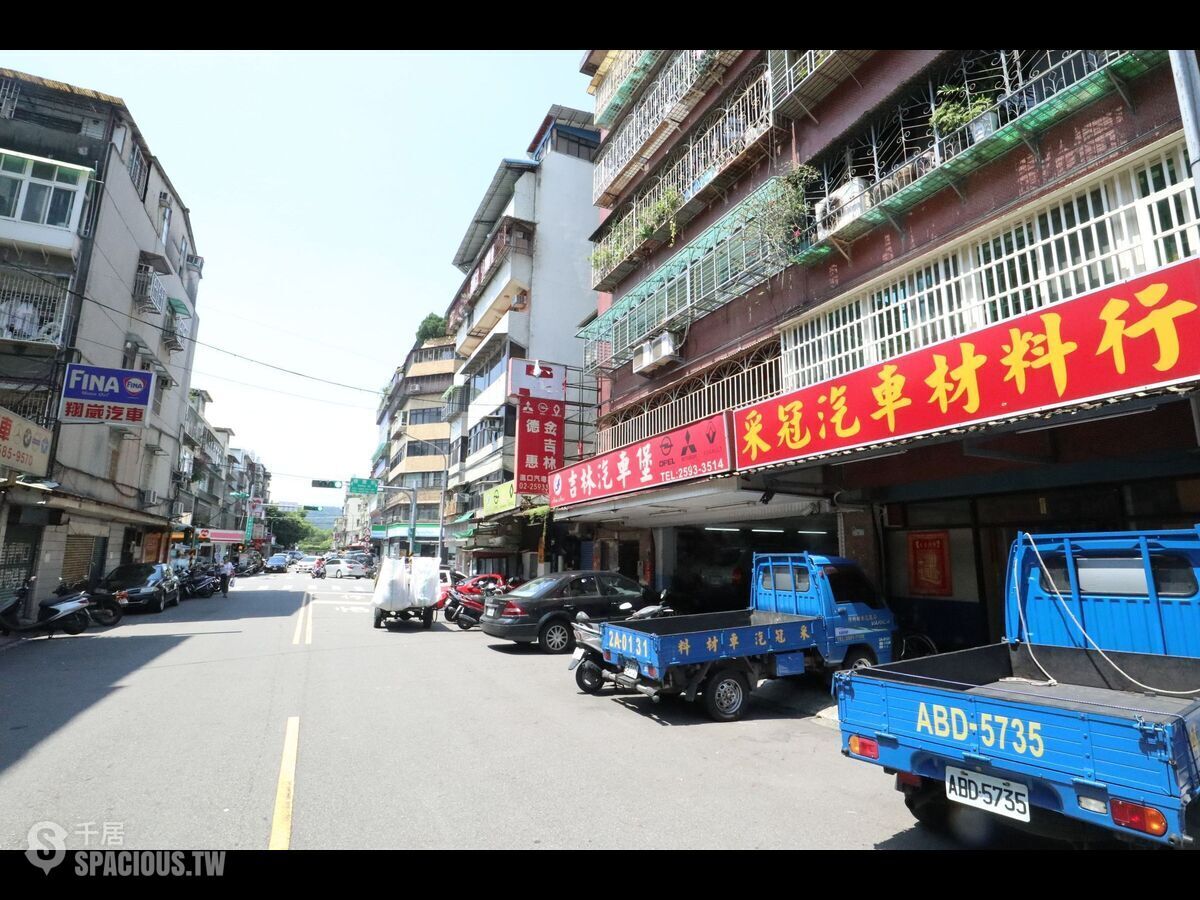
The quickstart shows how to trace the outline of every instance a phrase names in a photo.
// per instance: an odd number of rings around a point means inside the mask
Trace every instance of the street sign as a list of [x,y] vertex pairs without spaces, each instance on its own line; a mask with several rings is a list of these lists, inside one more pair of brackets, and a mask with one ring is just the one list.
[[349,492],[353,494],[378,494],[379,486],[378,480],[359,478],[352,478],[349,483]]
[[341,481],[327,480],[312,480],[312,487],[321,488],[335,488],[333,489],[341,488],[343,483]]
[[313,506],[305,505],[302,510],[309,511],[319,511],[321,507],[317,506]]
[[254,519],[248,516],[244,536],[244,541],[247,543],[251,542],[253,537],[254,523]]
[[51,440],[51,432],[5,408],[0,407],[0,466],[41,477],[46,475],[48,468],[49,451]]

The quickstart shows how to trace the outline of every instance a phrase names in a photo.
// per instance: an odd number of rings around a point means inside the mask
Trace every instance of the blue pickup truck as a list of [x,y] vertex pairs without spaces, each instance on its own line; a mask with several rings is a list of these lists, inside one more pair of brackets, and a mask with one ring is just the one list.
[[619,687],[635,689],[657,700],[663,695],[681,694],[689,701],[701,694],[708,714],[717,721],[734,721],[744,714],[752,688],[762,679],[890,662],[895,619],[857,564],[845,558],[800,554],[754,554],[751,609],[603,624],[601,642],[605,660],[611,667],[602,674]]
[[892,772],[912,814],[926,825],[961,832],[1005,822],[1043,835],[1085,841],[1100,829],[1125,839],[1191,847],[1200,830],[1200,530],[1093,534],[1018,535],[1009,556],[1006,590],[1006,638],[998,644],[836,674],[835,683],[844,753]]

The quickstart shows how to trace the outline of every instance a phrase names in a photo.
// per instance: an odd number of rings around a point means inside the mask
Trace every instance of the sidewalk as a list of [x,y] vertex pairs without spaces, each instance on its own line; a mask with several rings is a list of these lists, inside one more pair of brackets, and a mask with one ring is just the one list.
[[837,705],[827,690],[813,679],[807,678],[763,680],[753,692],[754,701],[782,710],[793,712],[812,719],[819,724],[836,729],[838,725]]

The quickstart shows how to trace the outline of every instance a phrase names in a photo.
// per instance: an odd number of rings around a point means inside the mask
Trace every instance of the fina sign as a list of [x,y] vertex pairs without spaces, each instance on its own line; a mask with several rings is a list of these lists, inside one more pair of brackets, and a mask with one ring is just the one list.
[[70,363],[65,373],[60,419],[64,423],[125,423],[144,424],[150,401],[154,394],[155,373],[149,371],[105,368]]

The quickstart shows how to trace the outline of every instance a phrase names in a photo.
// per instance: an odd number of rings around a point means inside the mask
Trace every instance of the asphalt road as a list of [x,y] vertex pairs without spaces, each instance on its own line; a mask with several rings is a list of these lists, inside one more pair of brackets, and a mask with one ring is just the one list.
[[817,685],[773,683],[741,723],[713,724],[696,705],[626,694],[582,695],[566,668],[568,657],[548,655],[437,621],[430,632],[413,625],[375,631],[371,622],[370,583],[276,574],[239,579],[229,598],[193,599],[161,614],[133,613],[112,629],[23,641],[0,650],[0,848],[24,850],[31,825],[54,821],[67,832],[66,848],[354,848],[946,848],[954,845],[916,826],[882,769],[843,758],[833,720],[811,715],[829,700]]

